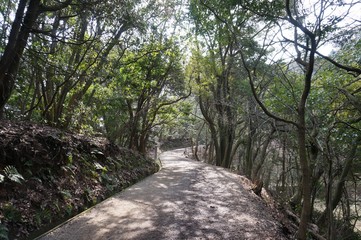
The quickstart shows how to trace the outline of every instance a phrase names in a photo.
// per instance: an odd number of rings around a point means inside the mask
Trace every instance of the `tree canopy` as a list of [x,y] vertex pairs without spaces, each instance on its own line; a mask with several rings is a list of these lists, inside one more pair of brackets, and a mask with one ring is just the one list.
[[[0,5],[0,119],[35,121],[82,133],[103,135],[113,142],[145,154],[155,145],[177,137],[189,140],[196,159],[238,171],[273,192],[277,198],[290,206],[300,216],[297,239],[306,239],[309,231],[308,223],[318,223],[326,239],[338,239],[351,233],[360,217],[357,212],[361,207],[359,202],[361,165],[360,158],[361,128],[361,43],[360,0],[324,0],[304,1],[292,0],[237,1],[233,0],[219,1],[210,0],[134,1],[129,0],[99,1],[65,0],[61,1],[21,0],[1,0]],[[202,157],[198,155],[198,145],[204,145]],[[322,208],[315,207],[321,201]]]

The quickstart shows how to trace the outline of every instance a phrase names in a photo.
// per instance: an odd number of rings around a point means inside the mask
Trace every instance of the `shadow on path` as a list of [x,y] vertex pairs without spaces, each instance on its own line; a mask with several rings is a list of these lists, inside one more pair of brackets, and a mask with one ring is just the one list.
[[161,171],[136,184],[117,195],[101,203],[39,239],[45,240],[50,239],[118,239],[217,239],[287,239],[280,233],[280,226],[270,214],[268,208],[259,198],[243,188],[241,184],[241,177],[223,169],[187,159],[182,157],[182,150],[175,150],[161,154],[163,166]]

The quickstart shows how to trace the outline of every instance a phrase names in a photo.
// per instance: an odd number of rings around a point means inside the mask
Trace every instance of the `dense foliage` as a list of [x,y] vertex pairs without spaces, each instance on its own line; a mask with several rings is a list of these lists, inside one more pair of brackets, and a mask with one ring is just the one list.
[[[203,145],[202,157],[194,147],[195,158],[236,170],[273,191],[277,197],[300,216],[298,239],[306,239],[308,235],[307,222],[317,223],[321,228],[321,234],[329,239],[346,238],[359,228],[359,212],[360,208],[361,80],[360,1],[332,0],[298,1],[283,0],[267,1],[216,1],[212,0],[134,1],[127,0],[105,1],[86,1],[76,0],[54,1],[26,0],[2,0],[0,6],[0,117],[12,120],[30,120],[84,133],[104,135],[113,142],[145,154],[153,145],[171,138],[184,138],[194,146]],[[4,177],[9,170],[3,169]]]

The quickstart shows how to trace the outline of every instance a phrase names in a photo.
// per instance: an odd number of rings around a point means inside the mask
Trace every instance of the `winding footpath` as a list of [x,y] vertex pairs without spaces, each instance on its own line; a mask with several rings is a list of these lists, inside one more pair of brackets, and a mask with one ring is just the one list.
[[270,239],[288,239],[282,235],[280,223],[272,216],[269,209],[261,199],[243,187],[241,176],[229,172],[221,168],[190,160],[182,156],[183,149],[163,153],[160,157],[163,165],[161,171],[128,188],[122,192],[110,198],[70,220],[39,238],[43,240],[56,240],[65,239],[89,240],[150,239],[235,239],[239,240],[246,239],[263,240]]

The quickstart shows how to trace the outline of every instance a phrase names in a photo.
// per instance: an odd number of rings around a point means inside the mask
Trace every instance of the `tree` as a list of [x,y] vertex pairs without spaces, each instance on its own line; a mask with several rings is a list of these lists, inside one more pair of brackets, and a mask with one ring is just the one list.
[[[339,30],[337,26],[348,15],[336,16],[326,11],[338,4],[341,6],[345,3],[339,3],[335,1],[319,1],[315,3],[314,11],[309,11],[305,5],[298,1],[293,2],[286,0],[283,5],[283,12],[284,16],[276,14],[272,16],[273,13],[279,12],[281,2],[262,2],[263,6],[253,2],[247,3],[242,3],[244,7],[258,14],[266,19],[275,19],[280,26],[283,19],[294,28],[293,39],[285,38],[285,40],[293,45],[294,49],[294,60],[299,66],[303,76],[303,82],[301,94],[297,97],[297,110],[294,119],[277,116],[270,110],[258,96],[255,86],[255,81],[258,77],[254,67],[248,65],[245,57],[243,57],[243,61],[248,71],[251,86],[256,100],[265,113],[276,120],[292,125],[297,129],[298,139],[299,162],[301,167],[302,179],[302,204],[301,219],[298,234],[298,239],[306,239],[307,231],[307,225],[310,220],[312,207],[311,206],[311,186],[313,175],[313,166],[309,153],[312,155],[312,148],[309,150],[307,146],[309,142],[317,151],[317,146],[307,136],[310,123],[307,112],[308,108],[308,101],[312,87],[313,78],[317,59],[317,55],[329,61],[341,69],[349,71],[359,75],[360,69],[341,64],[320,53],[318,48],[329,41],[328,37],[332,34],[336,38],[336,29]],[[348,7],[354,7],[354,3],[350,3]],[[316,134],[318,129],[314,129]],[[314,18],[310,18],[311,14]]]
[[[326,207],[317,221],[319,225],[325,227],[329,239],[337,239],[342,237],[342,234],[349,232],[353,228],[351,222],[353,213],[349,211],[341,211],[339,216],[335,213],[342,209],[348,209],[341,207],[353,203],[353,194],[349,190],[355,176],[359,169],[357,161],[358,151],[360,147],[360,120],[361,113],[358,109],[359,93],[358,78],[350,74],[341,71],[331,63],[323,60],[320,68],[314,76],[314,89],[310,96],[310,110],[314,122],[318,125],[318,132],[316,140],[323,164],[325,182],[323,183],[325,191],[317,198],[324,198]],[[345,62],[354,62],[353,66],[357,66],[359,55],[357,50],[359,47],[359,37],[355,37],[346,41],[338,52],[330,55],[334,60]],[[328,97],[324,99],[318,97],[325,91],[329,93]],[[340,215],[343,222],[333,220],[339,218]]]
[[[116,136],[126,135],[126,143],[129,148],[134,149],[142,153],[146,153],[148,140],[151,132],[154,127],[163,123],[158,117],[159,114],[164,113],[166,107],[176,103],[188,96],[183,93],[184,85],[184,78],[180,63],[180,59],[181,55],[179,50],[172,40],[157,40],[153,38],[151,42],[143,45],[137,50],[129,50],[125,52],[125,55],[120,64],[120,72],[119,70],[117,81],[112,84],[114,88],[113,93],[116,97],[114,100],[120,104],[114,106],[123,106],[120,108],[126,111],[123,122],[118,122],[114,127],[118,128],[117,132],[121,132]],[[114,124],[112,116],[107,113],[104,117],[107,121],[105,122],[108,129],[109,124]]]
[[[210,130],[211,137],[215,152],[215,164],[222,167],[230,168],[234,157],[240,142],[236,140],[238,129],[243,121],[239,118],[239,114],[242,98],[246,95],[242,85],[244,74],[236,69],[237,63],[239,60],[239,51],[242,45],[250,45],[255,43],[248,39],[244,41],[241,40],[243,35],[251,34],[253,30],[252,25],[248,22],[249,16],[243,11],[230,2],[220,4],[213,1],[208,3],[204,1],[191,1],[190,10],[195,26],[195,34],[200,38],[195,40],[197,49],[193,54],[194,59],[193,70],[189,70],[191,73],[198,90],[198,98],[200,109]],[[233,24],[239,26],[239,29],[232,28]],[[202,55],[202,51],[207,51],[207,54]],[[254,54],[250,52],[250,57]]]
[[6,103],[10,97],[17,77],[19,65],[29,38],[30,34],[36,32],[35,26],[37,18],[41,15],[50,12],[55,12],[65,8],[71,4],[72,0],[67,0],[63,2],[52,5],[43,5],[40,0],[20,0],[17,7],[14,20],[11,25],[11,29],[8,36],[7,42],[0,60],[0,119],[4,117],[4,108]]
[[[94,2],[78,4],[54,13],[40,16],[37,21],[37,31],[44,33],[32,36],[29,46],[23,57],[21,72],[15,93],[21,92],[21,98],[11,98],[11,103],[16,106],[16,101],[26,101],[26,105],[21,108],[21,113],[25,119],[40,119],[50,124],[65,128],[68,128],[80,121],[75,113],[79,112],[77,106],[82,106],[82,100],[91,86],[97,82],[103,82],[110,81],[109,74],[112,69],[112,63],[120,59],[131,35],[130,30],[135,31],[142,29],[142,24],[137,15],[132,13],[136,4],[134,0],[132,4],[119,0],[116,7],[111,6],[115,3],[106,1],[99,5]],[[28,94],[24,96],[23,88],[28,88]],[[114,23],[108,19],[117,19]]]

